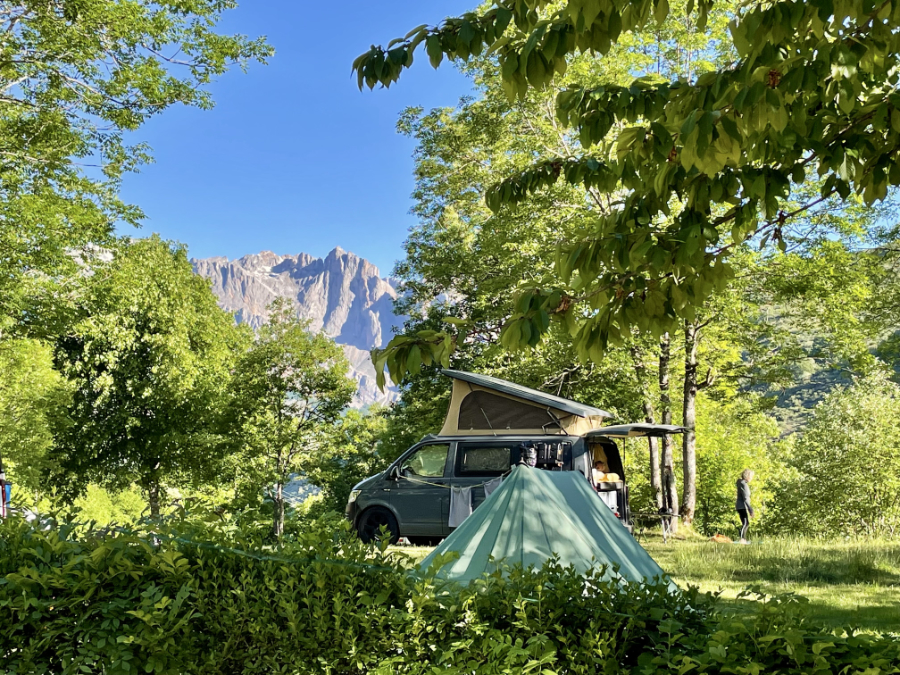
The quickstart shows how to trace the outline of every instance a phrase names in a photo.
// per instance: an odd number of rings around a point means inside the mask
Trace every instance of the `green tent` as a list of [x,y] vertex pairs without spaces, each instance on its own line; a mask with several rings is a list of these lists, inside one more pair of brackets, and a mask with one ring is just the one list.
[[[459,558],[444,565],[437,574],[438,578],[466,582],[493,571],[501,560],[507,564],[540,567],[555,553],[563,565],[572,565],[582,573],[597,565],[618,565],[620,578],[630,581],[648,581],[664,575],[663,570],[634,539],[580,473],[569,471],[547,471],[517,465],[496,490],[448,538],[420,563],[419,569],[425,571],[439,554],[458,552]],[[607,576],[615,573],[609,568]]]

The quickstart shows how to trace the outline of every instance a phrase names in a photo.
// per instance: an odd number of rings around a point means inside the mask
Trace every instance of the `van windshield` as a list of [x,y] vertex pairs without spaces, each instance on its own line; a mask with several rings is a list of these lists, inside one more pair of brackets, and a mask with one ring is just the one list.
[[406,475],[414,475],[428,477],[440,477],[444,474],[449,448],[449,444],[435,444],[422,447],[406,459],[401,466],[401,474]]

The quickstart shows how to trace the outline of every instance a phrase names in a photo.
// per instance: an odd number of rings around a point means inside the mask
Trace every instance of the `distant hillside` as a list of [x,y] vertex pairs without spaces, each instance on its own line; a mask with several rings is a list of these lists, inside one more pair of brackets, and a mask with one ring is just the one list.
[[321,331],[341,344],[351,364],[352,376],[360,383],[354,407],[393,401],[397,395],[395,391],[380,392],[375,383],[375,372],[368,353],[371,348],[381,346],[389,340],[395,327],[402,326],[404,318],[393,314],[393,302],[397,295],[394,280],[380,277],[378,268],[354,254],[335,247],[323,260],[306,254],[280,255],[266,251],[229,261],[225,256],[192,260],[195,271],[209,280],[222,308],[236,313],[237,320],[257,328],[268,320],[267,306],[278,297],[285,297],[293,302],[299,316],[310,321],[311,330]]

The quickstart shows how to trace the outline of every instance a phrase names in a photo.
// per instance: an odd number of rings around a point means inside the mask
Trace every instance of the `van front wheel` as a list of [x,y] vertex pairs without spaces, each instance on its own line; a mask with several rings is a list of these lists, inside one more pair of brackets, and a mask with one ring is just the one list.
[[363,542],[367,543],[380,540],[382,526],[386,528],[389,534],[389,542],[394,545],[398,540],[400,535],[398,523],[392,513],[386,509],[379,507],[374,507],[364,512],[360,517],[357,526],[358,535]]

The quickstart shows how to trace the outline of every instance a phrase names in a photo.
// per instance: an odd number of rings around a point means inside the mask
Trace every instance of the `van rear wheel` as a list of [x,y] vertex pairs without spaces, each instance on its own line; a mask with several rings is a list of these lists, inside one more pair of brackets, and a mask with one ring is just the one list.
[[379,507],[374,507],[366,511],[361,515],[357,525],[357,531],[361,540],[366,543],[381,540],[381,528],[385,527],[389,534],[389,542],[394,545],[398,540],[400,536],[398,522],[391,512],[386,509]]

